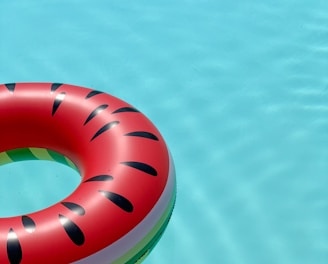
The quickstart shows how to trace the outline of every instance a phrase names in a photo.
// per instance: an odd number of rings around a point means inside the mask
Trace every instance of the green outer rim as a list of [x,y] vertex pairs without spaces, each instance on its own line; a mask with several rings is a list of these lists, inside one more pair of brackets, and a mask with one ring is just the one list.
[[156,224],[146,236],[123,256],[111,263],[114,264],[132,264],[141,263],[151,251],[157,243],[161,237],[168,224],[172,214],[175,205],[176,197],[176,184],[173,190],[171,199],[167,207],[159,220]]
[[21,148],[10,150],[3,152],[0,153],[0,165],[8,164],[8,163],[21,161],[32,160],[45,160],[54,161],[65,165],[70,167],[75,170],[78,171],[78,169],[72,161],[68,158],[54,151],[48,149],[42,148],[34,148],[30,147],[32,148]]

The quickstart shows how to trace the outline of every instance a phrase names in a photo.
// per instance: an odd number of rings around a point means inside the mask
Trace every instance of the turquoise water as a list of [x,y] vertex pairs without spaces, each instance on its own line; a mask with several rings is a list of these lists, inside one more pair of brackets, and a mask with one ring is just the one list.
[[[173,263],[264,264],[328,264],[328,133],[328,28],[327,1],[286,0],[282,1],[224,1],[220,0],[150,1],[93,1],[79,0],[64,1],[18,0],[0,2],[0,83],[28,81],[64,82],[103,90],[127,101],[145,113],[161,131],[170,148],[176,164],[178,183],[177,205],[170,224],[162,239],[145,262],[160,264]],[[17,192],[26,193],[33,203],[35,193],[25,191],[29,186],[20,182],[29,180],[36,173],[39,179],[46,175],[48,184],[55,187],[34,201],[47,203],[63,197],[73,189],[77,179],[74,173],[59,165],[50,170],[48,165],[18,164],[1,167],[2,174],[26,173],[17,184]],[[1,178],[1,195],[10,195],[12,185],[9,176]],[[69,180],[64,188],[55,175],[66,175]],[[39,187],[37,181],[32,186],[37,190],[44,188],[45,182]],[[1,215],[14,213],[0,207]],[[17,202],[14,207],[32,206]]]

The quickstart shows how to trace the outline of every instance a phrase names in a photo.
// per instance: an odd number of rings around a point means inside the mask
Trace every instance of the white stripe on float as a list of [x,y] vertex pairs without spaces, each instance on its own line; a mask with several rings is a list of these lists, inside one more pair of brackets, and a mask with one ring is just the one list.
[[175,173],[174,164],[171,155],[169,154],[170,159],[169,166],[169,173],[167,183],[161,196],[158,201],[153,208],[149,213],[137,226],[124,236],[115,242],[99,251],[87,257],[72,263],[73,264],[91,264],[89,263],[106,264],[111,263],[121,257],[127,253],[140,241],[147,235],[161,218],[171,200],[175,186]]

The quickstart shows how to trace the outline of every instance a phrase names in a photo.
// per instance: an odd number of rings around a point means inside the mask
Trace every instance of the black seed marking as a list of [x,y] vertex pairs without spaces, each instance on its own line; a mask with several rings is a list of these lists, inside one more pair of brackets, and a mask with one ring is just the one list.
[[6,88],[12,93],[13,93],[15,89],[16,83],[8,83],[10,84],[5,84]]
[[127,136],[131,136],[142,137],[158,141],[159,140],[157,136],[149,132],[141,131],[134,131],[136,132],[131,132],[124,135]]
[[85,215],[85,211],[83,207],[75,203],[69,202],[61,202],[62,206],[63,205],[70,210],[75,213],[82,216],[83,215]]
[[121,162],[121,164],[123,164],[139,170],[144,172],[153,176],[157,176],[157,171],[151,166],[147,164],[139,162],[132,161],[128,161],[126,162]]
[[51,86],[51,92],[52,92],[56,91],[59,87],[63,85],[62,83],[53,83]]
[[120,108],[111,113],[114,114],[124,112],[138,112],[140,111],[132,107],[122,107],[124,108]]
[[32,218],[31,218],[27,216],[22,216],[22,223],[25,229],[28,233],[30,233],[34,232],[36,227],[35,223]]
[[95,90],[94,90],[89,93],[88,94],[85,98],[86,99],[88,99],[96,95],[100,94],[104,93],[103,92]]
[[83,245],[85,240],[83,232],[81,230],[73,221],[66,217],[60,214],[58,215],[61,224],[64,228],[67,234],[74,244],[79,245],[77,246]]
[[21,262],[22,258],[22,251],[21,246],[16,234],[12,228],[9,229],[7,240],[7,253],[10,264],[18,264]]
[[112,122],[111,122],[105,125],[97,131],[90,141],[92,141],[97,137],[106,131],[115,126],[119,124],[119,121],[114,121]]
[[58,108],[63,101],[66,95],[66,93],[64,92],[62,92],[58,94],[55,99],[53,106],[52,113],[52,117],[55,114]]
[[98,114],[108,107],[108,105],[106,104],[104,104],[99,106],[94,110],[93,110],[86,120],[84,124],[85,125],[93,118]]
[[113,177],[109,175],[98,175],[96,176],[95,176],[85,181],[85,182],[100,181],[109,181],[113,180]]
[[133,210],[133,206],[131,202],[126,198],[118,194],[111,192],[100,190],[98,191],[109,200],[112,201],[112,202],[123,210],[127,212],[132,212]]

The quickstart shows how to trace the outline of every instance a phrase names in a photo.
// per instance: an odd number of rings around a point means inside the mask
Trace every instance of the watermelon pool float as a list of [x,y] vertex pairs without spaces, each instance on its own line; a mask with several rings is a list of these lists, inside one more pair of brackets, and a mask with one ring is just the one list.
[[71,85],[56,83],[12,83],[0,85],[0,163],[1,164],[23,160],[53,160],[67,165],[78,171],[81,176],[81,182],[74,192],[59,202],[43,210],[23,215],[5,218],[0,218],[0,263],[18,264],[39,263],[55,264],[64,263],[82,264],[87,263],[139,263],[146,257],[161,236],[169,221],[175,201],[175,174],[172,159],[165,143],[160,133],[148,119],[134,107],[121,100],[103,92]]

